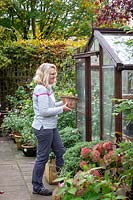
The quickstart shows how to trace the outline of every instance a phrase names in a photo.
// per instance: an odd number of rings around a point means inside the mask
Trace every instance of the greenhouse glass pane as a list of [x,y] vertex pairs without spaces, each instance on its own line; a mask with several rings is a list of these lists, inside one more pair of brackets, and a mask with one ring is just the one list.
[[[93,45],[92,46],[90,50],[91,51],[99,51],[99,43],[97,39],[94,39]],[[91,56],[91,65],[99,65],[99,56]]]
[[114,136],[114,119],[112,115],[113,109],[112,99],[114,96],[114,66],[103,66],[103,84],[104,82],[103,89],[103,103],[104,101],[103,107],[104,117],[103,115],[104,123],[104,138],[106,139],[112,137],[110,136]]
[[114,64],[112,60],[111,60],[106,52],[104,52],[103,55],[103,60],[104,66],[112,66]]
[[128,95],[133,94],[133,71],[129,70],[124,71],[126,70],[122,71],[122,94],[124,95]]
[[77,80],[77,91],[79,99],[78,103],[77,104],[77,127],[79,130],[81,132],[83,141],[85,141],[86,137],[86,125],[85,121],[86,123],[85,116],[85,61],[84,59],[81,59],[77,60],[77,65],[76,63],[77,69],[77,74],[76,72],[77,78],[76,76]]
[[[132,98],[133,100],[133,71],[129,70],[125,70],[123,71],[122,72],[122,94],[123,98],[127,99],[130,98],[128,99]],[[122,124],[123,133],[127,134],[128,132],[128,135],[130,131],[131,132],[133,133],[133,122],[128,121],[128,122],[125,120],[124,113],[122,119],[123,119]],[[132,126],[131,124],[132,122]]]
[[99,56],[91,56],[91,63],[92,67],[94,65],[96,65],[94,66],[99,65]]
[[92,70],[91,73],[91,85],[92,101],[91,99],[92,103],[91,105],[92,107],[92,140],[98,140],[100,135],[100,109],[99,102],[100,104],[99,97],[99,89],[100,91],[99,84],[99,70]]
[[103,36],[107,42],[114,51],[119,58],[123,64],[133,64],[133,45],[128,45],[132,42],[133,44],[133,36],[127,35],[115,35],[111,34],[109,35],[105,34],[105,36],[103,33]]

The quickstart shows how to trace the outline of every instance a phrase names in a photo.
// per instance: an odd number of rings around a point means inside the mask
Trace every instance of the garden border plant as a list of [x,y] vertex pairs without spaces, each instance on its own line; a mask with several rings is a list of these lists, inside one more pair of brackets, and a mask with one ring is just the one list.
[[78,161],[80,168],[74,172],[73,176],[71,176],[71,172],[73,169],[69,170],[71,171],[63,177],[56,179],[59,181],[64,180],[64,184],[59,184],[55,190],[53,196],[53,200],[67,200],[71,199],[80,200],[102,200],[100,199],[107,200],[111,200],[124,199],[124,200],[128,198],[131,187],[132,182],[133,164],[133,158],[131,158],[131,148],[133,148],[132,143],[121,143],[120,147],[117,150],[111,141],[101,141],[96,144],[97,145],[89,146],[82,147],[80,152],[84,160],[82,162]]
[[[129,199],[130,196],[133,178],[132,176],[133,172],[133,159],[132,155],[133,149],[133,144],[128,141],[123,141],[119,144],[114,144],[110,141],[105,142],[100,140],[95,146],[93,144],[91,147],[90,143],[80,143],[76,146],[69,148],[64,157],[65,161],[64,169],[62,169],[62,177],[58,180],[65,180],[64,184],[59,184],[58,188],[54,192],[53,199],[60,200],[66,200],[70,199],[81,200],[86,200],[90,199],[91,200],[95,199],[100,200],[106,200]],[[132,119],[132,115],[130,115],[131,109],[128,107],[132,108],[132,102],[127,100],[130,105],[125,101],[122,101],[122,104],[116,105],[116,111],[115,109],[116,114],[126,111],[124,114],[128,116],[126,119]],[[77,161],[75,162],[70,162],[72,160]],[[81,153],[82,157],[78,155]]]

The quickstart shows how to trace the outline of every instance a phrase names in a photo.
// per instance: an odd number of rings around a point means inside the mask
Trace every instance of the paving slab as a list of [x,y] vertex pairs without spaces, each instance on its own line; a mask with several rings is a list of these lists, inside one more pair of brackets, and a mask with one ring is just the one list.
[[[50,197],[38,195],[33,195],[32,192],[32,186],[31,181],[33,166],[34,166],[35,158],[33,157],[25,157],[22,151],[17,149],[16,145],[11,138],[5,138],[0,137],[0,191],[4,191],[4,193],[0,195],[0,200],[52,200],[52,199],[51,195]],[[43,179],[45,186],[50,189],[54,189],[56,185],[49,185],[45,178],[45,174]]]

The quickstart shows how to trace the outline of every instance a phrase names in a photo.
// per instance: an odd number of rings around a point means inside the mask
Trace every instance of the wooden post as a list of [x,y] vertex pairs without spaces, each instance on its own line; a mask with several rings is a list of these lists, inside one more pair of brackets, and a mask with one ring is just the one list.
[[[114,83],[115,89],[114,93],[116,94],[114,94],[115,98],[122,99],[122,71],[120,71],[116,68],[118,67],[115,67],[115,78]],[[122,115],[121,113],[116,116],[115,117],[115,132],[121,132],[122,134]]]
[[91,112],[91,66],[90,57],[86,57],[88,58],[85,58],[85,84],[86,98],[85,102],[86,118],[86,141],[92,141],[92,127]]

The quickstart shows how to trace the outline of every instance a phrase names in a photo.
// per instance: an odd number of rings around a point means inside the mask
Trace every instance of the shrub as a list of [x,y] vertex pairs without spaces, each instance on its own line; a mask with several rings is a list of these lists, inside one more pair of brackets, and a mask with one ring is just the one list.
[[67,148],[73,147],[76,143],[81,141],[81,135],[78,130],[77,128],[68,127],[67,125],[67,127],[61,130],[60,133],[64,146]]
[[79,142],[72,147],[67,150],[64,156],[64,166],[61,171],[61,176],[63,176],[68,173],[71,173],[72,176],[76,174],[79,169],[80,171],[80,167],[79,164],[82,160],[82,157],[80,156],[81,148],[83,147],[87,147],[91,148],[95,143],[96,145],[96,141],[92,142]]
[[69,112],[67,112],[63,113],[58,116],[58,129],[61,130],[65,128],[67,127],[65,126],[73,127],[71,128],[76,128],[76,113],[74,109],[73,111]]

